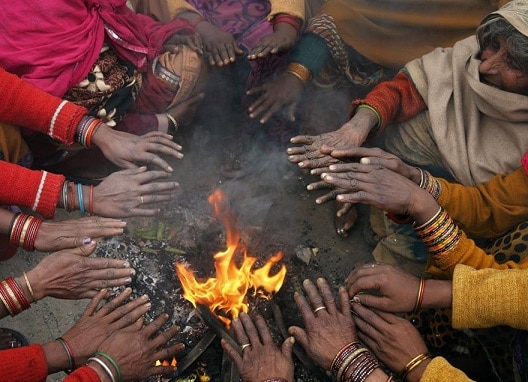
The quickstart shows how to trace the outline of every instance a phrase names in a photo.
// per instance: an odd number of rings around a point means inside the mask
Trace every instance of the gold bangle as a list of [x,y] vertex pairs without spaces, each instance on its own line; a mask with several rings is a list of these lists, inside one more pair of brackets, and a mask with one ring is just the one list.
[[400,380],[404,381],[408,374],[417,367],[424,361],[427,359],[432,357],[430,353],[429,352],[425,352],[418,355],[409,361],[402,370],[399,374],[398,377]]
[[166,115],[169,121],[173,124],[174,128],[174,133],[177,132],[178,128],[178,124],[176,120],[173,116],[168,113],[166,113]]
[[26,272],[23,272],[23,276],[26,283],[26,285],[34,302],[36,303],[37,299],[35,297],[34,292],[30,283]]
[[421,306],[425,284],[425,279],[423,278],[420,279],[419,287],[417,295],[417,297],[413,311],[414,313],[418,313],[417,312]]
[[295,76],[300,79],[303,83],[304,84],[310,80],[311,79],[311,75],[309,69],[303,65],[298,63],[290,63],[287,68],[287,72]]
[[27,232],[28,229],[31,224],[31,221],[35,218],[32,216],[28,216],[27,220],[24,223],[19,240],[19,246],[22,247],[23,247],[25,239]]

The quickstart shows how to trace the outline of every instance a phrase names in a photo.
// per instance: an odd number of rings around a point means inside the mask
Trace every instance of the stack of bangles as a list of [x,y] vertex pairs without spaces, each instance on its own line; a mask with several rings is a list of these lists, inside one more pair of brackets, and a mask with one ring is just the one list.
[[[8,277],[8,278],[0,282],[0,299],[5,306],[9,313],[13,317],[21,312],[30,308],[30,302],[23,292],[20,286],[17,282],[13,277]],[[29,289],[29,284],[27,280],[27,276],[25,276],[26,281]]]
[[[119,382],[122,380],[122,376],[121,371],[118,365],[108,354],[101,352],[95,352],[86,362],[87,366],[91,362],[97,363],[104,371],[109,377],[112,382]],[[105,359],[109,363],[111,364],[115,372],[115,376],[110,368],[101,358]]]
[[441,191],[441,187],[440,182],[427,171],[421,169],[421,168],[417,167],[420,172],[421,177],[419,186],[423,189],[428,191],[437,201]]
[[301,64],[297,63],[290,63],[287,68],[286,72],[291,74],[298,78],[298,79],[302,81],[303,85],[311,79],[311,74],[308,68]]
[[274,26],[280,23],[286,23],[290,25],[296,30],[297,34],[299,34],[300,29],[302,22],[301,20],[294,16],[289,15],[285,14],[278,14],[273,20],[273,24]]
[[62,188],[62,194],[63,206],[66,211],[70,212],[76,210],[76,201],[77,201],[81,214],[88,212],[89,215],[93,215],[93,202],[94,186],[92,185],[89,186],[89,190],[88,203],[85,203],[85,201],[83,189],[83,185],[80,183],[75,184],[74,182],[65,181]]
[[427,222],[419,226],[414,228],[415,231],[427,247],[430,254],[433,256],[445,253],[456,246],[460,240],[461,233],[458,227],[444,209],[440,207],[436,214]]
[[32,251],[36,248],[34,246],[38,231],[43,221],[42,219],[29,215],[21,213],[16,213],[13,217],[10,224],[9,231],[10,244],[16,247],[21,247],[26,250]]
[[377,361],[370,354],[367,348],[361,346],[360,342],[352,342],[341,349],[335,357],[332,362],[330,370],[332,374],[336,377],[337,382],[353,381],[356,382],[364,382],[371,373],[379,366]]
[[100,120],[93,117],[84,117],[79,126],[77,134],[77,139],[80,144],[88,148],[92,146],[92,138],[95,133],[99,127],[102,123]]
[[405,379],[411,371],[418,367],[424,361],[433,357],[430,353],[426,352],[418,355],[409,361],[406,365],[398,375],[398,379],[402,380],[400,381],[405,381]]

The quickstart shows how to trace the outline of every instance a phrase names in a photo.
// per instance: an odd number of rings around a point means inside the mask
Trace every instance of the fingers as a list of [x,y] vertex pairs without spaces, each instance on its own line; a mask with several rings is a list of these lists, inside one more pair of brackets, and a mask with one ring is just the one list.
[[243,358],[240,354],[229,342],[224,339],[221,340],[221,345],[224,351],[228,356],[234,363],[237,369],[240,370],[243,368],[244,364]]
[[271,336],[270,331],[263,317],[259,316],[255,317],[255,322],[259,336],[261,340],[264,345],[269,344],[273,344],[274,342]]
[[[150,338],[159,330],[160,330],[164,323],[168,320],[169,316],[167,314],[163,313],[164,314],[161,314],[155,319],[143,328],[144,336],[145,334],[146,338]],[[176,335],[179,329],[175,327],[171,328],[177,331],[174,335]],[[156,347],[164,344],[164,342],[160,342]],[[166,342],[171,338],[167,338]]]
[[[86,244],[84,244],[70,250],[68,250],[69,254],[74,255],[85,257],[87,257],[91,255],[94,251],[96,247],[96,242],[90,240],[90,242]],[[74,240],[76,241],[81,240],[86,241],[86,239],[75,238]],[[122,265],[123,261],[120,261],[119,264]]]
[[250,339],[249,338],[245,331],[245,328],[241,320],[240,316],[235,318],[232,321],[232,325],[235,335],[236,339],[241,346],[242,348],[246,345],[251,345]]
[[326,308],[328,313],[333,314],[337,312],[336,302],[333,294],[327,281],[323,278],[317,278],[317,286],[319,290],[319,294],[322,296],[324,304]]
[[105,297],[107,292],[106,290],[101,290],[94,296],[88,304],[84,311],[83,316],[90,316],[94,314],[97,308],[101,302]]
[[375,311],[371,309],[365,307],[360,304],[352,304],[352,310],[355,315],[355,322],[358,329],[370,337],[375,337],[381,335],[387,329],[389,324]]
[[292,355],[293,349],[295,342],[295,338],[293,337],[288,337],[283,343],[281,347],[281,351],[284,356],[287,357],[288,361],[292,359]]
[[105,304],[101,308],[97,313],[96,316],[103,317],[107,316],[120,306],[124,301],[130,297],[132,291],[131,288],[125,288],[125,290],[119,294],[113,299]]
[[340,191],[335,189],[330,192],[317,198],[316,198],[315,202],[318,204],[323,204],[336,199],[337,195],[341,194],[340,193]]
[[305,330],[299,327],[295,326],[291,326],[288,330],[288,332],[295,340],[296,341],[300,343],[303,348],[308,348],[309,342],[308,336]]
[[[305,135],[300,135],[291,138],[290,141],[293,144],[299,144],[310,145],[314,142],[314,138],[316,137]],[[289,150],[292,148],[288,148],[288,154],[289,152],[290,154]]]
[[248,339],[250,344],[254,346],[255,345],[260,343],[259,333],[250,317],[246,314],[245,313],[241,313],[239,317],[239,318],[242,323],[243,327]]
[[[152,359],[153,361],[162,359],[169,360],[173,358],[185,348],[185,345],[181,343],[177,343],[169,347],[161,349],[153,354]],[[168,366],[153,366],[149,371],[149,376],[160,375],[164,375],[173,373],[178,367]],[[165,332],[167,337],[172,334]],[[173,335],[171,338],[175,337]]]

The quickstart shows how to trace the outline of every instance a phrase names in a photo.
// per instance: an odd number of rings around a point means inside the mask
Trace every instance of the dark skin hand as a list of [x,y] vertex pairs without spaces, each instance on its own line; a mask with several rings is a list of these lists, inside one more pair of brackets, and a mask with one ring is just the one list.
[[[354,314],[354,321],[358,330],[359,339],[375,354],[377,358],[392,370],[397,373],[401,371],[409,361],[419,354],[427,352],[427,348],[421,337],[420,333],[416,329],[410,322],[391,313],[381,312],[369,309],[357,303],[352,305],[352,310]],[[422,374],[430,360],[427,360],[423,362],[407,376],[406,380],[410,382],[419,381]]]
[[266,57],[270,54],[274,54],[291,49],[295,44],[297,37],[297,31],[293,26],[286,23],[279,23],[274,26],[274,32],[261,38],[248,55],[248,59],[253,60]]
[[194,51],[200,54],[203,54],[201,36],[197,33],[189,35],[175,34],[165,41],[164,46],[164,51],[168,51],[175,54],[180,52],[181,48],[181,45],[186,45],[190,47]]
[[235,61],[237,55],[241,55],[245,52],[240,48],[231,34],[220,29],[207,21],[202,21],[196,26],[196,30],[199,34],[201,38],[203,48],[204,56],[211,66],[217,66],[222,67]]
[[[339,295],[341,309],[337,307],[333,294],[326,280],[319,278],[317,282],[317,286],[307,279],[302,283],[309,300],[297,292],[294,296],[296,304],[304,321],[305,329],[295,326],[289,327],[289,332],[305,350],[311,359],[326,370],[330,370],[333,359],[344,346],[357,340],[356,328],[352,319],[348,294],[344,288],[340,288]],[[327,309],[321,309],[316,312],[313,311],[321,306]]]
[[165,133],[155,131],[139,136],[107,128],[105,130],[102,125],[94,134],[92,140],[95,145],[100,148],[106,158],[116,165],[122,168],[133,168],[138,167],[138,164],[153,165],[158,167],[168,172],[172,172],[173,170],[166,160],[162,159],[162,155],[169,156],[178,159],[183,158],[182,147],[176,143],[172,141],[172,136]]
[[[123,381],[139,381],[155,375],[163,375],[173,373],[177,367],[167,366],[155,366],[156,360],[167,360],[170,362],[175,355],[184,349],[184,344],[178,343],[171,345],[166,345],[179,333],[179,328],[175,326],[160,332],[161,329],[170,317],[166,314],[161,314],[148,324],[143,325],[143,319],[133,320],[134,317],[130,317],[129,326],[116,331],[105,339],[96,349],[111,356],[121,369]],[[97,369],[100,367],[92,362],[90,366]]]
[[294,366],[292,358],[292,351],[295,340],[291,337],[286,339],[280,349],[274,342],[264,319],[258,315],[254,321],[245,313],[241,313],[239,318],[235,318],[232,323],[236,338],[240,345],[247,344],[251,346],[245,346],[241,355],[229,342],[222,340],[221,345],[225,352],[233,361],[237,368],[241,379],[245,382],[259,382],[266,379],[279,378],[289,381],[293,381],[294,373]]
[[[381,311],[397,313],[409,312],[413,310],[416,303],[420,280],[413,275],[397,267],[388,264],[370,263],[362,266],[351,272],[346,281],[347,290],[351,299],[355,302],[367,307]],[[428,279],[424,288],[422,308],[450,308],[452,300],[452,281]],[[377,294],[359,292],[376,290]]]
[[143,315],[149,311],[151,304],[146,295],[137,298],[126,303],[123,303],[131,296],[131,288],[126,288],[123,292],[97,310],[99,305],[105,296],[105,290],[99,291],[89,304],[80,320],[62,336],[66,342],[70,345],[75,362],[77,367],[84,365],[88,359],[112,333],[127,327],[141,319]]
[[300,79],[289,73],[284,72],[271,81],[248,90],[246,94],[250,96],[260,94],[259,98],[252,103],[248,109],[250,118],[256,118],[261,116],[259,122],[263,124],[269,120],[277,113],[281,111],[285,113],[286,117],[289,121],[295,121],[295,115],[298,103],[304,90],[304,84]]
[[369,109],[364,108],[358,110],[354,116],[338,130],[315,136],[302,135],[294,137],[289,141],[293,144],[298,145],[287,149],[288,158],[290,162],[298,164],[300,168],[311,169],[312,175],[317,175],[322,172],[317,169],[326,168],[332,164],[340,162],[340,160],[330,155],[332,150],[341,149],[347,149],[353,147],[361,146],[367,138],[370,131],[377,124],[377,116]]
[[94,252],[96,246],[95,241],[77,248],[59,251],[44,257],[35,268],[26,273],[37,300],[47,296],[63,299],[75,299],[92,298],[98,293],[100,289],[123,286],[132,282],[132,278],[135,274],[135,270],[130,267],[129,263],[122,260],[92,257],[88,257]]
[[38,251],[47,252],[57,251],[68,248],[75,248],[81,246],[86,239],[89,243],[90,238],[95,238],[118,235],[123,233],[126,222],[115,219],[93,216],[76,219],[71,219],[63,221],[44,221],[41,225],[36,236],[35,247]]
[[146,208],[144,205],[169,201],[173,199],[177,194],[177,190],[180,186],[177,182],[166,180],[171,175],[164,171],[147,171],[147,167],[139,167],[141,168],[118,171],[111,174],[102,181],[98,186],[94,187],[93,202],[93,209],[94,213],[102,216],[121,217],[144,216],[153,216],[161,210],[158,208]]

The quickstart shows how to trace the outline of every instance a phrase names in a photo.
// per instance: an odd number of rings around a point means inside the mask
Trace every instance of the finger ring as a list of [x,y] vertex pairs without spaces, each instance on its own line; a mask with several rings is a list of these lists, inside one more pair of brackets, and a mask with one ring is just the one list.
[[328,309],[324,306],[323,306],[316,308],[314,311],[314,313],[316,313],[321,310],[325,310]]
[[142,194],[140,197],[141,204],[145,203],[144,202],[144,197]]
[[241,349],[242,351],[246,348],[251,346],[251,345],[250,343],[246,343],[241,345]]

